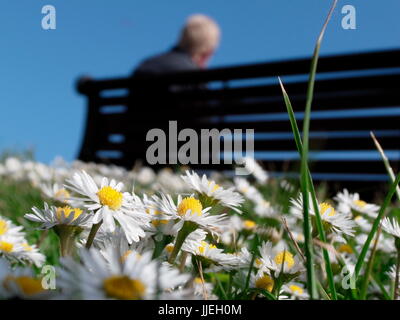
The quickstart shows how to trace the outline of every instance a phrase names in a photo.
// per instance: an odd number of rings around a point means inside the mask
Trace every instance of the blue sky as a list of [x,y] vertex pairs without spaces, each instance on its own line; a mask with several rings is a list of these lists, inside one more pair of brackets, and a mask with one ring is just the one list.
[[[73,85],[79,75],[88,74],[96,78],[127,76],[141,60],[149,55],[168,49],[175,41],[179,30],[186,17],[193,13],[204,13],[216,18],[222,29],[222,43],[210,66],[219,66],[271,61],[282,59],[309,56],[312,52],[315,40],[331,3],[327,0],[237,0],[233,1],[211,0],[156,0],[2,0],[0,6],[1,49],[0,54],[1,75],[0,80],[0,150],[34,148],[37,160],[47,162],[59,155],[70,161],[74,159],[79,151],[85,118],[85,99],[77,94]],[[349,0],[340,1],[326,34],[320,54],[400,48],[400,0]],[[41,8],[48,3],[56,7],[57,29],[44,31],[41,27]],[[357,15],[357,30],[344,30],[341,26],[341,8],[348,4],[355,6]]]

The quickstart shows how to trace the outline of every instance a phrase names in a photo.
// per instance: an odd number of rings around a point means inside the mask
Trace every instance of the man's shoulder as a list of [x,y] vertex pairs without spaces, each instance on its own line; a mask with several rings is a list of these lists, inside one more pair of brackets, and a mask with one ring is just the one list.
[[184,52],[177,50],[170,50],[170,51],[150,57],[142,62],[135,71],[134,74],[158,74],[177,71],[182,71],[197,70],[198,68],[192,61],[189,56],[189,55]]

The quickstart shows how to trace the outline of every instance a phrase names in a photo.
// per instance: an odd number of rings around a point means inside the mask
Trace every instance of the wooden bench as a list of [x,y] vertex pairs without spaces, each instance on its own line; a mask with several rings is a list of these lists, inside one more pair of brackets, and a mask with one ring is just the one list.
[[[178,128],[255,129],[255,156],[273,174],[296,172],[299,165],[298,156],[277,77],[281,77],[294,106],[299,127],[302,128],[302,114],[305,104],[310,58],[277,62],[211,69],[206,71],[186,72],[165,75],[150,79],[119,78],[102,80],[80,79],[77,87],[79,92],[87,97],[88,102],[86,128],[79,156],[80,160],[114,164],[131,168],[137,159],[146,164],[145,156],[147,147],[152,143],[146,141],[146,133],[152,128],[167,128],[169,120],[178,120]],[[373,131],[387,153],[395,170],[397,171],[400,160],[400,50],[385,51],[320,57],[312,111],[310,138],[310,166],[315,180],[325,180],[335,182],[358,182],[368,187],[368,182],[387,181],[385,169],[370,137],[370,131]],[[195,169],[229,170],[232,166],[222,165],[194,165]],[[207,84],[208,90],[199,89],[199,84]]]

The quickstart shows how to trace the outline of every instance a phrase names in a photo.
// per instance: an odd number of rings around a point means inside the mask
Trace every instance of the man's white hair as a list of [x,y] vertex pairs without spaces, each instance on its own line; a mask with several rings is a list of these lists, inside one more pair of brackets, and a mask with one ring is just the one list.
[[196,14],[189,17],[186,22],[181,34],[179,42],[179,46],[190,54],[193,55],[197,55],[212,52],[215,50],[218,45],[220,37],[220,31],[219,27],[215,21],[209,17],[205,15],[200,14]]

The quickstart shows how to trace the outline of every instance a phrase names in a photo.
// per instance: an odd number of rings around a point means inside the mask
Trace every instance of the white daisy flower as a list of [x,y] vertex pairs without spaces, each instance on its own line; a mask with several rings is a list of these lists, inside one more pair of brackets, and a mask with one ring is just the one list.
[[400,227],[398,222],[394,219],[390,220],[388,217],[384,218],[382,222],[382,226],[385,231],[390,234],[396,238],[400,238]]
[[20,238],[24,238],[25,234],[21,231],[23,228],[22,226],[17,226],[13,224],[10,220],[0,216],[0,237],[4,236],[5,235],[12,237]]
[[32,208],[33,213],[27,214],[26,213],[24,217],[29,220],[40,223],[42,229],[48,229],[53,227],[57,225],[66,225],[75,226],[83,228],[91,227],[91,220],[93,216],[90,214],[84,213],[82,209],[76,208],[72,208],[68,206],[62,207],[57,207],[53,206],[49,207],[47,203],[44,203],[44,209],[42,210],[35,207]]
[[156,178],[156,174],[155,173],[151,168],[147,167],[142,167],[136,175],[136,179],[140,184],[144,185],[148,185],[154,182]]
[[269,177],[268,173],[262,168],[254,158],[250,157],[245,157],[241,159],[241,162],[244,163],[244,170],[253,175],[257,182],[261,184],[265,184],[268,181]]
[[[354,236],[354,229],[356,225],[349,214],[336,211],[330,204],[324,202],[319,204],[319,210],[322,222],[324,222],[327,229],[327,231],[332,231],[338,234],[345,234],[350,236]],[[291,205],[290,212],[295,215],[299,218],[303,218],[303,198],[301,193],[297,199],[290,199]],[[309,214],[315,217],[315,213],[313,204],[310,194],[309,207]]]
[[208,282],[203,281],[200,277],[196,277],[193,281],[194,293],[195,296],[201,297],[206,300],[218,300],[218,297],[216,296],[212,293],[214,288],[213,284]]
[[192,196],[182,199],[181,195],[178,196],[177,205],[170,195],[161,194],[161,198],[155,195],[152,198],[152,206],[157,208],[157,210],[171,217],[171,219],[178,219],[179,221],[177,224],[179,231],[185,221],[189,221],[201,228],[212,233],[221,234],[226,227],[228,222],[226,214],[218,215],[211,215],[209,212],[211,207],[203,209],[202,203],[197,199]]
[[[394,280],[395,282],[396,274],[396,265],[392,265],[390,268],[390,269],[387,273],[387,274],[393,282]],[[400,278],[400,274],[399,272],[399,276]]]
[[[70,258],[62,259],[62,266],[65,272],[60,273],[60,285],[67,285],[67,292],[79,293],[79,298],[94,300],[112,299],[125,300],[134,300],[153,299],[157,298],[157,276],[159,276],[159,287],[162,293],[160,298],[178,297],[175,289],[185,284],[189,280],[189,275],[182,274],[177,270],[163,264],[159,269],[157,261],[151,260],[151,252],[147,252],[142,255],[129,255],[126,259],[125,263],[121,263],[120,257],[116,253],[110,261],[105,260],[101,253],[97,250],[93,248],[89,251],[85,250],[81,250],[81,258],[82,264],[79,264]],[[73,291],[68,284],[72,282],[79,287]]]
[[177,225],[175,220],[171,215],[167,215],[157,209],[157,208],[153,203],[151,199],[149,199],[144,193],[143,197],[143,201],[138,198],[143,208],[144,212],[148,214],[151,220],[150,227],[145,230],[152,235],[156,235],[156,240],[160,241],[163,235],[167,235],[176,236],[179,230],[180,225]]
[[183,180],[187,183],[189,187],[195,191],[200,195],[212,200],[224,206],[232,209],[239,213],[241,212],[238,208],[244,201],[243,197],[237,192],[235,192],[233,187],[225,189],[214,182],[216,181],[208,180],[205,174],[200,178],[198,174],[193,171],[192,172],[186,171],[186,175],[181,176]]
[[[393,238],[385,237],[384,235],[380,235],[378,243],[377,246],[377,250],[387,253],[391,253],[396,252],[396,248],[394,243]],[[360,234],[355,237],[355,239],[357,244],[356,249],[359,253],[360,252],[366,241],[368,236],[367,234]],[[376,240],[377,239],[374,239],[371,245],[373,245]]]
[[279,211],[277,207],[272,206],[270,202],[265,200],[262,196],[262,198],[257,198],[255,202],[256,205],[254,209],[255,212],[258,216],[266,218],[278,218],[279,216]]
[[181,177],[173,173],[173,171],[169,168],[163,168],[158,172],[157,177],[156,183],[152,186],[154,190],[158,190],[162,192],[169,193],[167,192],[174,193],[183,193],[188,191],[189,190],[187,185],[181,178]]
[[235,185],[237,190],[242,193],[245,197],[253,201],[257,201],[261,196],[262,199],[262,196],[259,191],[246,180],[246,179],[238,177],[235,177],[234,180]]
[[77,199],[86,202],[85,207],[90,211],[94,211],[93,224],[97,224],[103,221],[103,224],[107,231],[112,232],[116,229],[115,219],[119,223],[122,228],[129,243],[139,241],[139,238],[145,236],[144,227],[149,225],[149,216],[140,210],[136,210],[133,200],[133,196],[126,192],[122,193],[123,183],[118,183],[114,180],[109,181],[106,177],[102,178],[100,189],[96,184],[94,180],[84,171],[79,173],[75,173],[72,179],[68,181],[70,183],[66,187],[75,192],[85,197]]
[[378,214],[379,209],[380,209],[378,205],[368,203],[360,199],[360,195],[358,193],[350,194],[347,189],[344,189],[343,192],[339,192],[334,198],[339,204],[338,209],[344,213],[351,213],[353,210],[357,212],[365,214],[372,218],[376,218]]
[[38,267],[42,266],[45,260],[45,256],[39,252],[36,246],[28,244],[25,239],[21,238],[17,238],[9,236],[2,236],[0,239],[0,256],[3,256],[9,259],[10,261],[26,263],[26,262],[35,264]]
[[197,257],[202,258],[201,261],[205,262],[206,264],[210,263],[228,271],[234,269],[239,265],[239,261],[236,255],[223,253],[223,250],[218,248],[214,245],[203,240],[199,242],[195,241],[185,241],[182,247],[182,251],[188,252]]
[[41,267],[45,263],[46,257],[41,253],[36,245],[30,245],[26,242],[22,243],[23,250],[18,252],[16,257],[20,260],[24,261],[28,261],[32,263],[37,267]]
[[258,269],[263,272],[273,275],[274,278],[278,278],[281,272],[284,274],[289,274],[293,275],[302,272],[304,269],[297,255],[295,256],[287,250],[282,242],[273,248],[271,242],[264,242],[259,248],[261,257],[255,260],[255,264]]
[[45,290],[42,285],[42,280],[35,277],[32,270],[29,268],[19,268],[12,270],[8,262],[0,257],[0,298],[7,299],[32,299],[36,300],[41,299],[48,299],[52,297],[53,293],[49,290]]
[[[95,247],[98,248],[105,259],[110,262],[114,257],[116,253],[119,257],[121,262],[124,263],[129,255],[134,254],[139,256],[146,252],[154,250],[154,243],[153,239],[149,236],[141,239],[141,241],[130,244],[127,241],[123,231],[119,226],[113,233],[107,233],[105,234],[94,242]],[[110,248],[114,248],[111,252]]]
[[282,287],[282,292],[287,294],[289,295],[288,299],[293,300],[305,300],[309,299],[309,296],[303,285],[299,283],[293,282],[288,284],[284,284]]
[[61,185],[57,183],[51,184],[49,184],[43,183],[39,186],[44,195],[48,198],[58,201],[58,202],[67,203],[71,196],[69,192]]
[[260,272],[258,272],[258,273],[254,275],[254,274],[251,275],[250,282],[249,286],[252,288],[265,290],[270,292],[274,289],[275,281],[268,273]]
[[368,220],[363,217],[364,216],[359,215],[354,217],[354,221],[359,227],[363,232],[369,233],[372,227],[372,223]]

